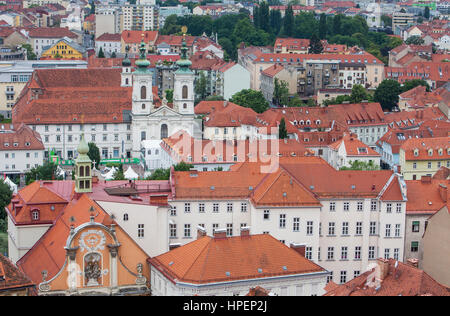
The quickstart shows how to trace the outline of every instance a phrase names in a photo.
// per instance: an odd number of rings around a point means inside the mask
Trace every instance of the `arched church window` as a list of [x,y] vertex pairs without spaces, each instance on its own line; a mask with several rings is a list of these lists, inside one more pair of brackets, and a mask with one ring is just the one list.
[[85,168],[85,174],[86,176],[90,176],[90,168],[91,167],[87,166]]
[[188,97],[188,89],[187,85],[184,85],[182,88],[182,97],[183,99],[187,99]]
[[161,127],[161,137],[160,137],[161,139],[169,137],[168,136],[168,128],[166,124],[162,124]]
[[187,108],[187,104],[185,102],[183,105],[183,109],[186,109]]
[[146,88],[147,87],[143,86],[141,88],[141,99],[146,99],[146,95],[147,93]]
[[147,132],[143,131],[141,133],[141,141],[146,139],[146,133]]

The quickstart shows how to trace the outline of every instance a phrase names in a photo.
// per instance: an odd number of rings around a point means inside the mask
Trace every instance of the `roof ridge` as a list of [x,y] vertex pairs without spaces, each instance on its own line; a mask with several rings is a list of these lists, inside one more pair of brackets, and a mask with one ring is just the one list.
[[[182,277],[185,278],[185,277],[192,269],[197,262],[198,261],[199,261],[201,256],[205,250],[206,247],[208,251],[209,254],[210,248],[209,246],[213,239],[213,237],[207,236],[205,236],[205,237],[210,239],[204,246],[203,248],[196,257],[196,259],[192,262],[191,266],[187,269],[186,270]],[[203,276],[203,274],[205,271],[205,269],[202,269],[201,275]],[[206,261],[205,259],[204,265],[206,265]],[[198,239],[195,241],[200,240],[202,239]]]

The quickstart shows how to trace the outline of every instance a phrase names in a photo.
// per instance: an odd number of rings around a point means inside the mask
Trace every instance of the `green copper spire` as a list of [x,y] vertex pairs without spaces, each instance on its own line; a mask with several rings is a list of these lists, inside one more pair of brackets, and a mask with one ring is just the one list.
[[127,45],[125,48],[126,52],[125,58],[123,59],[122,64],[123,67],[129,67],[131,66],[131,62],[129,58],[128,57],[128,53],[130,49],[131,48]]
[[82,133],[80,138],[80,142],[77,148],[78,156],[76,160],[76,162],[91,162],[90,158],[88,157],[89,147],[84,137],[84,133]]
[[183,35],[182,45],[181,52],[182,52],[180,60],[178,60],[176,64],[177,64],[179,68],[176,72],[179,73],[189,73],[191,72],[190,67],[192,63],[187,57],[187,51],[188,49],[186,43],[186,34],[187,28],[188,27],[184,26],[182,27]]
[[148,67],[150,66],[150,62],[146,59],[146,45],[144,41],[144,34],[142,34],[142,39],[139,50],[140,50],[140,56],[138,60],[136,62],[136,66],[138,67],[137,71],[142,72],[146,72]]

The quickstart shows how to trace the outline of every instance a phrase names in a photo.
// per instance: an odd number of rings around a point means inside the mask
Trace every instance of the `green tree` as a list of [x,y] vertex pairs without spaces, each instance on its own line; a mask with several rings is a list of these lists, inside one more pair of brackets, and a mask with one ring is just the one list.
[[7,224],[7,217],[5,209],[6,206],[9,205],[12,198],[12,191],[9,186],[9,185],[4,182],[3,179],[0,179],[0,232],[6,232]]
[[327,34],[327,19],[325,13],[323,13],[320,15],[319,26],[319,38],[321,39],[325,39]]
[[368,100],[368,94],[366,90],[362,85],[358,84],[357,84],[352,87],[352,91],[350,97],[350,102],[353,103],[359,103],[364,100]]
[[396,80],[387,79],[382,81],[375,91],[374,96],[374,101],[379,102],[383,110],[391,111],[398,104],[399,96],[401,89],[400,85]]
[[147,176],[146,180],[169,180],[170,176],[170,169],[167,169],[159,168],[155,170],[154,170],[152,174],[148,177]]
[[88,156],[94,164],[97,169],[101,159],[100,157],[100,153],[99,149],[96,145],[95,143],[91,142],[88,143],[89,148],[89,152],[87,154]]
[[281,105],[285,105],[288,103],[289,93],[288,84],[286,81],[280,80],[277,78],[275,78],[274,83],[273,101],[276,105],[280,106]]
[[291,5],[289,4],[285,12],[285,16],[283,20],[283,34],[289,37],[294,35],[294,30],[295,26],[294,21],[294,15],[293,10]]
[[428,20],[429,20],[430,16],[430,9],[427,5],[424,10],[424,12],[423,17]]
[[46,162],[41,166],[34,167],[31,169],[25,174],[26,182],[27,185],[37,180],[60,180],[61,178],[57,176],[56,172],[57,170],[57,165],[52,163],[53,162]]
[[342,14],[338,14],[334,16],[333,21],[333,34],[338,35],[342,34],[341,33],[341,23],[343,15]]
[[309,53],[314,54],[318,54],[322,53],[323,49],[323,46],[321,42],[319,37],[318,37],[317,33],[315,33],[311,36],[310,40]]
[[265,99],[261,91],[257,91],[250,89],[244,89],[239,92],[235,94],[231,97],[229,101],[242,106],[252,108],[256,113],[261,113],[265,111],[269,108],[269,104]]
[[381,17],[381,21],[382,21],[384,26],[387,27],[392,27],[392,17],[391,17],[387,15],[382,15]]
[[116,58],[117,56],[115,52],[112,52],[111,57],[112,58]]
[[426,91],[431,91],[430,88],[429,84],[424,80],[422,79],[412,79],[414,80],[409,80],[405,81],[401,87],[401,93],[408,91],[420,85],[426,87]]
[[[270,13],[270,23],[271,29],[274,34],[274,35],[278,35],[281,29],[283,19],[282,19],[280,10],[271,10]],[[293,18],[292,20],[292,26],[293,24]]]
[[204,99],[207,101],[224,101],[224,97],[222,96],[216,95],[212,95],[214,96],[209,96]]
[[175,165],[174,166],[174,171],[189,171],[192,167],[193,169],[193,165],[186,163],[183,161],[181,161],[181,162]]
[[21,47],[27,51],[27,60],[35,60],[37,59],[37,55],[33,52],[33,49],[31,45],[29,44],[23,44]]
[[105,56],[102,48],[101,46],[98,54],[98,58],[105,58]]
[[123,170],[123,166],[124,165],[120,164],[117,171],[115,172],[114,176],[114,180],[125,180],[124,172]]
[[350,167],[341,167],[340,170],[380,170],[380,167],[376,165],[375,164],[373,161],[367,162],[356,160],[350,162]]
[[411,44],[416,45],[420,45],[424,44],[424,40],[419,36],[417,35],[415,35],[410,37],[404,42],[409,45]]
[[287,132],[285,120],[283,117],[280,122],[279,129],[279,139],[284,139],[288,137]]
[[271,32],[270,24],[270,20],[269,7],[266,1],[264,1],[260,3],[260,10],[259,8],[260,19],[259,24],[260,24],[259,28],[269,33]]
[[207,90],[207,82],[206,77],[203,71],[201,71],[200,74],[199,78],[195,85],[195,92],[199,100],[204,100],[206,96]]

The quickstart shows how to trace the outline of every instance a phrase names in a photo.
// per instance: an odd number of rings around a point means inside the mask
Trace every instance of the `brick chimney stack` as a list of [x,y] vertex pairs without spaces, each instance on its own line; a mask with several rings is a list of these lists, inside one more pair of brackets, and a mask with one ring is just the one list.
[[440,184],[439,187],[439,193],[441,198],[443,202],[447,202],[448,192],[448,188],[444,184]]
[[197,226],[197,239],[199,239],[205,236],[206,236],[206,230],[205,228],[201,226]]
[[216,229],[213,234],[215,239],[223,239],[227,237],[226,234],[226,229]]
[[382,281],[388,276],[389,272],[389,260],[381,258],[380,257],[377,261],[378,266],[376,278],[381,281]]
[[240,231],[240,235],[241,237],[245,237],[250,236],[250,227],[248,226],[244,226],[246,227],[241,227]]

